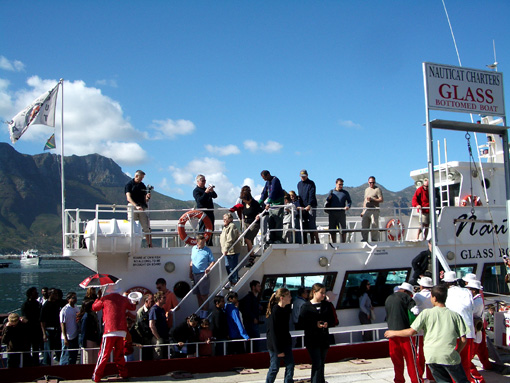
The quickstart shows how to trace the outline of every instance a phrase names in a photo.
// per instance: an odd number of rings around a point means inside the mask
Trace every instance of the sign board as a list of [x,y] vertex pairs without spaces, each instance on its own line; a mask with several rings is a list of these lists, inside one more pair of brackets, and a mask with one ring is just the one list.
[[505,116],[505,110],[503,86],[503,76],[501,72],[485,71],[468,68],[429,63],[423,63],[424,76],[426,97],[429,109],[454,112],[471,113],[484,115]]

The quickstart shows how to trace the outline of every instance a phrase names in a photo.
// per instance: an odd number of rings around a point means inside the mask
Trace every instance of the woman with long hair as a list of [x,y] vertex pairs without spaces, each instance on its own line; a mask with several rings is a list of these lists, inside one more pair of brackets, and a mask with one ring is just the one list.
[[[359,305],[360,309],[359,314],[359,319],[361,324],[372,324],[372,307],[371,300],[367,292],[370,290],[370,282],[365,278],[360,285],[358,296],[359,296]],[[372,331],[365,331],[362,333],[363,341],[372,341]]]
[[334,316],[330,305],[325,301],[326,293],[325,285],[317,283],[312,286],[310,293],[311,300],[302,305],[299,320],[299,324],[304,330],[304,342],[312,362],[311,379],[311,383],[325,383],[324,372],[326,355],[330,345],[328,328],[335,325],[335,321]]
[[272,294],[267,307],[266,316],[268,320],[267,325],[267,345],[270,357],[270,365],[266,379],[266,383],[273,383],[276,379],[279,370],[280,362],[280,358],[283,358],[285,366],[285,374],[284,383],[292,383],[294,372],[294,360],[292,350],[292,339],[289,331],[289,327],[291,311],[291,296],[290,291],[286,288],[281,288]]

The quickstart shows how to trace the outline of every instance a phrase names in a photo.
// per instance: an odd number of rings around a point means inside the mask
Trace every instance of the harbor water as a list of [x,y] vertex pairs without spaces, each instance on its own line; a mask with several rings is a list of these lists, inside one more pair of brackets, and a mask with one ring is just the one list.
[[85,289],[79,288],[79,283],[94,272],[80,264],[69,259],[46,259],[42,256],[39,266],[21,266],[19,260],[15,259],[2,259],[2,263],[10,263],[8,268],[0,268],[0,313],[7,313],[21,309],[21,305],[26,299],[26,291],[29,287],[36,286],[39,292],[42,287],[52,287],[59,288],[64,292],[64,297],[67,292],[72,291],[76,292],[78,297],[78,304],[80,304],[85,294]]

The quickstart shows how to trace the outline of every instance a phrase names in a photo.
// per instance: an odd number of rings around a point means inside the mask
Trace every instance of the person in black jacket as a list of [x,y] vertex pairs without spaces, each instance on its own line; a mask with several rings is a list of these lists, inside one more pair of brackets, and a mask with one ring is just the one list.
[[328,328],[334,326],[335,320],[331,307],[325,300],[326,294],[326,290],[324,284],[317,283],[312,286],[310,293],[312,299],[303,305],[300,312],[299,320],[299,324],[304,330],[304,341],[312,362],[311,379],[311,383],[324,383],[324,368],[327,352],[329,348],[329,333]]
[[196,344],[186,344],[189,343],[195,343],[199,341],[199,327],[198,327],[200,319],[197,314],[192,314],[187,317],[185,322],[182,323],[174,328],[172,336],[174,341],[178,343],[177,347],[178,351],[174,357],[190,357],[195,356],[196,348]]
[[[214,204],[213,199],[217,198],[217,194],[214,190],[215,186],[211,185],[205,186],[206,182],[205,176],[199,173],[196,177],[196,181],[197,187],[193,191],[193,196],[196,202],[196,209],[208,209],[203,212],[208,216],[212,224],[213,229],[214,231],[214,222],[215,218],[214,213]],[[199,232],[204,234],[205,230],[205,225],[202,220],[200,220],[199,227]],[[212,234],[207,243],[207,246],[213,246]]]
[[266,318],[268,318],[267,329],[267,345],[270,357],[270,365],[266,379],[266,383],[273,383],[276,379],[279,370],[280,362],[280,358],[283,358],[285,365],[285,374],[284,383],[292,383],[294,372],[294,360],[292,350],[292,339],[289,331],[289,327],[291,311],[291,295],[289,290],[285,288],[279,288],[270,298],[266,314]]
[[[212,312],[210,320],[210,325],[212,333],[214,340],[219,341],[228,340],[229,334],[227,315],[224,310],[225,304],[225,298],[219,295],[214,297],[214,303],[215,307]],[[225,354],[225,341],[216,343],[214,351],[216,356],[220,356]]]

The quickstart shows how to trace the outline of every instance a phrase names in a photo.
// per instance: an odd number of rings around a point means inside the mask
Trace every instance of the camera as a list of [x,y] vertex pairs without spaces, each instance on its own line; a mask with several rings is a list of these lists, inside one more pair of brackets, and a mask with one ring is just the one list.
[[147,190],[146,188],[147,193],[151,193],[152,190],[154,190],[154,186],[153,186],[149,184],[148,186],[147,184]]
[[215,188],[215,185],[209,184],[208,187],[213,188]]

